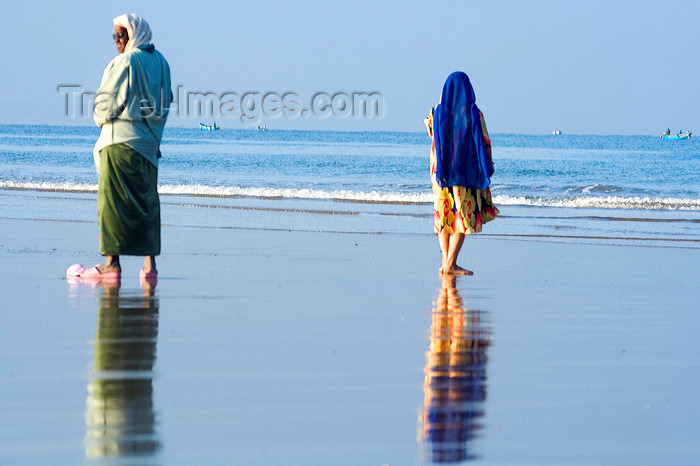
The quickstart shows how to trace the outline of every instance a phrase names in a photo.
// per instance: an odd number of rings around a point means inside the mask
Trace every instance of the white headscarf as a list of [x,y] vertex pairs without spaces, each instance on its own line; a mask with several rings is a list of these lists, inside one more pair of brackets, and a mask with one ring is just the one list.
[[152,34],[148,23],[141,17],[132,13],[130,14],[124,14],[113,19],[113,24],[116,26],[120,26],[127,30],[129,39],[125,47],[124,52],[128,52],[133,50],[140,46],[150,44]]
[[[152,34],[148,23],[141,17],[133,13],[119,16],[113,19],[113,24],[123,27],[127,31],[129,38],[124,51],[125,53],[135,50],[137,47],[150,44]],[[108,131],[103,128],[97,141],[93,149],[93,155],[96,169],[99,173],[100,167],[100,150],[111,143],[111,127]],[[104,70],[100,85],[102,87],[115,60],[120,59],[118,54],[107,66]]]

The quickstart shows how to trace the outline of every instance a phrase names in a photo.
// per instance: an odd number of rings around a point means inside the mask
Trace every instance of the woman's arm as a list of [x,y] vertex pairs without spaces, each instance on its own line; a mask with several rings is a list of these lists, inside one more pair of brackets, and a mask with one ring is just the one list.
[[431,139],[433,138],[433,110],[431,109],[428,116],[424,119],[424,123]]
[[128,103],[128,93],[129,71],[119,60],[115,60],[104,74],[99,88],[96,93],[95,97],[94,120],[97,126],[101,127],[106,123],[115,119],[123,112]]

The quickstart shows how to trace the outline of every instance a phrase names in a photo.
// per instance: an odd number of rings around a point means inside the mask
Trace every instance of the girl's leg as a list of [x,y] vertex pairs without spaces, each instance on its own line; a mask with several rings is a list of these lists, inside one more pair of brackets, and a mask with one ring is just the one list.
[[450,246],[450,234],[446,233],[438,233],[438,239],[442,255],[442,263],[438,273],[443,274],[448,260],[448,254]]
[[450,236],[447,242],[448,247],[446,260],[443,264],[442,273],[461,275],[471,275],[474,273],[459,266],[458,266],[456,262],[465,239],[465,235],[461,233],[455,233]]

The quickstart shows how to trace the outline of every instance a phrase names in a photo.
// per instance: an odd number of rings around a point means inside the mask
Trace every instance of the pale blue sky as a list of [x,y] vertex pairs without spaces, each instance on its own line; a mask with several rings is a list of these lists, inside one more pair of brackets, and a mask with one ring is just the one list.
[[[112,18],[127,11],[143,15],[154,31],[153,42],[170,62],[173,83],[191,91],[297,93],[303,104],[318,92],[379,92],[384,98],[383,118],[297,117],[265,118],[261,121],[271,128],[338,130],[380,130],[421,131],[427,110],[435,104],[446,76],[457,69],[470,75],[491,133],[550,133],[554,129],[577,134],[658,134],[666,128],[700,130],[698,75],[700,71],[700,3],[692,1],[498,1],[280,2],[236,2],[209,0],[205,2],[125,1],[53,2],[46,6],[0,0],[0,14],[4,39],[0,75],[0,123],[92,124],[90,119],[64,116],[64,97],[57,90],[58,84],[76,84],[94,92],[106,63],[117,53],[111,37]],[[193,127],[212,118],[180,119],[172,116],[169,125]],[[216,118],[222,127],[244,128],[239,118]]]

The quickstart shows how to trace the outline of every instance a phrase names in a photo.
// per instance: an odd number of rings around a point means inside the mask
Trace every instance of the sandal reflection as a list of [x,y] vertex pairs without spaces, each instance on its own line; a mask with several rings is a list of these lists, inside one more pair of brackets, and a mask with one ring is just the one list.
[[486,376],[487,350],[490,344],[490,331],[483,322],[485,315],[482,311],[470,311],[464,308],[463,300],[456,289],[456,276],[442,276],[442,285],[432,312],[431,336],[425,371],[424,392],[425,396],[419,429],[419,439],[423,444],[423,453],[427,461],[439,463],[451,463],[477,459],[470,451],[470,441],[477,436],[482,427],[487,388]]
[[156,430],[156,417],[153,402],[153,368],[156,357],[156,343],[158,331],[158,301],[154,291],[155,286],[142,283],[143,295],[120,292],[120,283],[102,282],[99,302],[94,348],[93,379],[88,386],[85,451],[87,458],[94,458],[151,455],[160,449],[160,440]]

